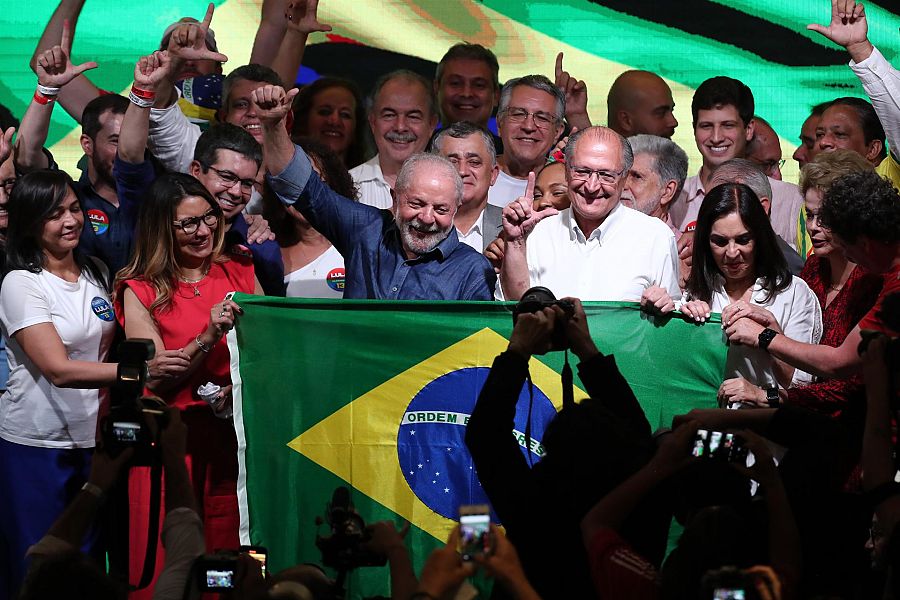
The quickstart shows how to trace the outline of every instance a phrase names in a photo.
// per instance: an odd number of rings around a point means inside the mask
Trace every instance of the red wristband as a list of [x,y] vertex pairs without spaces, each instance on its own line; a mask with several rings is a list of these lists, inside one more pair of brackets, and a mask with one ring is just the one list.
[[136,97],[147,100],[154,100],[156,95],[154,91],[144,90],[137,87],[133,84],[132,92]]
[[43,105],[47,105],[55,99],[54,97],[48,97],[41,94],[36,90],[32,99],[39,104]]

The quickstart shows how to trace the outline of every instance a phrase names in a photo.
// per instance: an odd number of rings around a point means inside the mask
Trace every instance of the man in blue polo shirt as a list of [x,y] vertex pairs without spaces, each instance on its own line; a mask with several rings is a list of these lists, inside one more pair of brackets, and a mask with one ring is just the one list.
[[329,189],[313,172],[308,158],[302,150],[291,142],[283,123],[296,90],[286,93],[281,87],[268,85],[255,89],[251,95],[257,116],[263,125],[268,184],[282,202],[299,210],[315,229],[323,234],[344,257],[346,268],[345,298],[433,300],[492,300],[496,277],[490,263],[478,252],[459,241],[453,221],[463,195],[463,184],[455,168],[446,158],[429,154],[415,154],[406,160],[397,176],[393,212],[354,202]]

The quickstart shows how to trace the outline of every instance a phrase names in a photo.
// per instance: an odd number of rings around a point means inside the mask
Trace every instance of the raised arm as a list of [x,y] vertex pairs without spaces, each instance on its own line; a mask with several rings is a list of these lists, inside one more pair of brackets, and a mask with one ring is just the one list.
[[502,289],[502,299],[517,302],[530,286],[530,277],[527,259],[526,239],[539,221],[548,216],[558,214],[557,210],[551,207],[538,211],[533,210],[535,175],[532,171],[528,176],[528,181],[524,195],[505,207],[502,214],[503,236],[506,240],[506,246],[500,272],[500,282]]
[[117,151],[119,158],[128,163],[137,164],[144,162],[148,136],[150,110],[153,105],[157,88],[169,75],[171,62],[166,51],[157,51],[148,56],[141,57],[136,64],[134,72],[134,85],[130,96],[131,102],[123,118]]
[[[48,50],[57,45],[66,46],[62,43],[63,31],[66,22],[71,29],[73,36],[76,24],[86,0],[61,0],[44,30],[30,61],[30,67],[37,75],[37,61]],[[80,123],[85,106],[92,100],[100,95],[100,90],[85,75],[75,77],[72,83],[59,92],[58,101],[70,116]]]
[[317,16],[317,9],[319,0],[292,0],[287,3],[284,15],[286,29],[276,55],[271,63],[272,69],[276,71],[287,88],[294,87],[298,70],[301,64],[309,34],[316,32],[326,32],[332,29],[330,25],[319,23]]
[[285,126],[285,120],[290,111],[294,96],[300,91],[296,88],[286,92],[282,87],[268,85],[255,89],[250,96],[255,107],[257,116],[262,123],[264,134],[264,148],[266,159],[266,168],[269,174],[274,175],[281,173],[286,168],[293,158],[295,149]]
[[70,85],[85,71],[97,67],[97,63],[92,61],[75,66],[71,61],[71,30],[69,22],[65,21],[62,27],[62,35],[60,44],[52,47],[41,53],[36,59],[35,68],[38,78],[38,87],[28,107],[20,125],[15,147],[15,164],[20,171],[29,171],[48,167],[49,163],[43,148],[47,138],[54,102],[59,99],[64,89]]
[[861,62],[870,56],[874,48],[867,38],[867,23],[863,5],[858,3],[854,0],[831,0],[831,20],[828,26],[813,24],[807,25],[807,29],[819,33],[836,44],[845,48],[855,62]]

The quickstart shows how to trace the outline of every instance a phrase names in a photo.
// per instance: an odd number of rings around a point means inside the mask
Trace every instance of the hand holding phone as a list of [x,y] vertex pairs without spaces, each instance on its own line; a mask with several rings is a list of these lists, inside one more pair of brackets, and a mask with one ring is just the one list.
[[476,556],[488,555],[492,550],[492,540],[490,532],[491,525],[489,508],[486,504],[479,505],[462,505],[459,510],[460,516],[459,520],[460,526],[460,553],[464,561],[471,561]]

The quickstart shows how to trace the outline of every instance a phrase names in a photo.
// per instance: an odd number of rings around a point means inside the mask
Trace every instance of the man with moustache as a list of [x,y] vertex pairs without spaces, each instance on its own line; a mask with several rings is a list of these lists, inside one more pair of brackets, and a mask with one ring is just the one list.
[[368,119],[378,152],[372,159],[352,169],[350,173],[359,191],[359,202],[380,209],[389,209],[393,205],[392,192],[402,165],[412,155],[424,151],[437,122],[437,107],[430,82],[412,71],[398,70],[385,75],[377,81],[372,91]]
[[633,154],[629,142],[611,129],[596,126],[582,130],[571,136],[565,150],[565,161],[571,206],[563,211],[547,208],[539,212],[533,210],[534,174],[530,174],[526,193],[504,209],[503,218],[504,235],[507,239],[497,294],[498,299],[518,300],[529,287],[539,285],[547,287],[558,297],[571,296],[588,300],[611,301],[638,301],[646,288],[656,286],[665,288],[674,299],[680,297],[675,239],[673,233],[662,221],[621,205],[620,200],[625,184],[625,178],[633,165]]
[[488,132],[468,122],[458,122],[440,131],[433,140],[432,151],[437,154],[446,158],[456,167],[463,182],[463,198],[455,217],[454,222],[460,241],[481,252],[502,233],[502,209],[488,204],[488,192],[498,176],[499,170],[492,138]]
[[498,159],[500,170],[497,180],[489,192],[489,203],[502,208],[524,193],[530,172],[537,172],[544,164],[548,153],[563,131],[566,99],[563,91],[546,77],[542,75],[529,75],[509,80],[502,88],[498,112],[498,126],[503,145],[503,153]]
[[342,197],[325,186],[312,169],[309,159],[300,147],[293,144],[284,126],[284,120],[289,113],[293,95],[276,86],[266,86],[252,92],[252,103],[264,127],[267,174],[266,183],[284,204],[293,206],[334,245],[344,258],[346,269],[345,298],[436,300],[490,300],[497,279],[487,259],[470,247],[460,242],[453,222],[463,197],[463,183],[454,164],[439,155],[418,153],[407,158],[397,174],[394,187],[396,199],[393,212],[362,204]]

